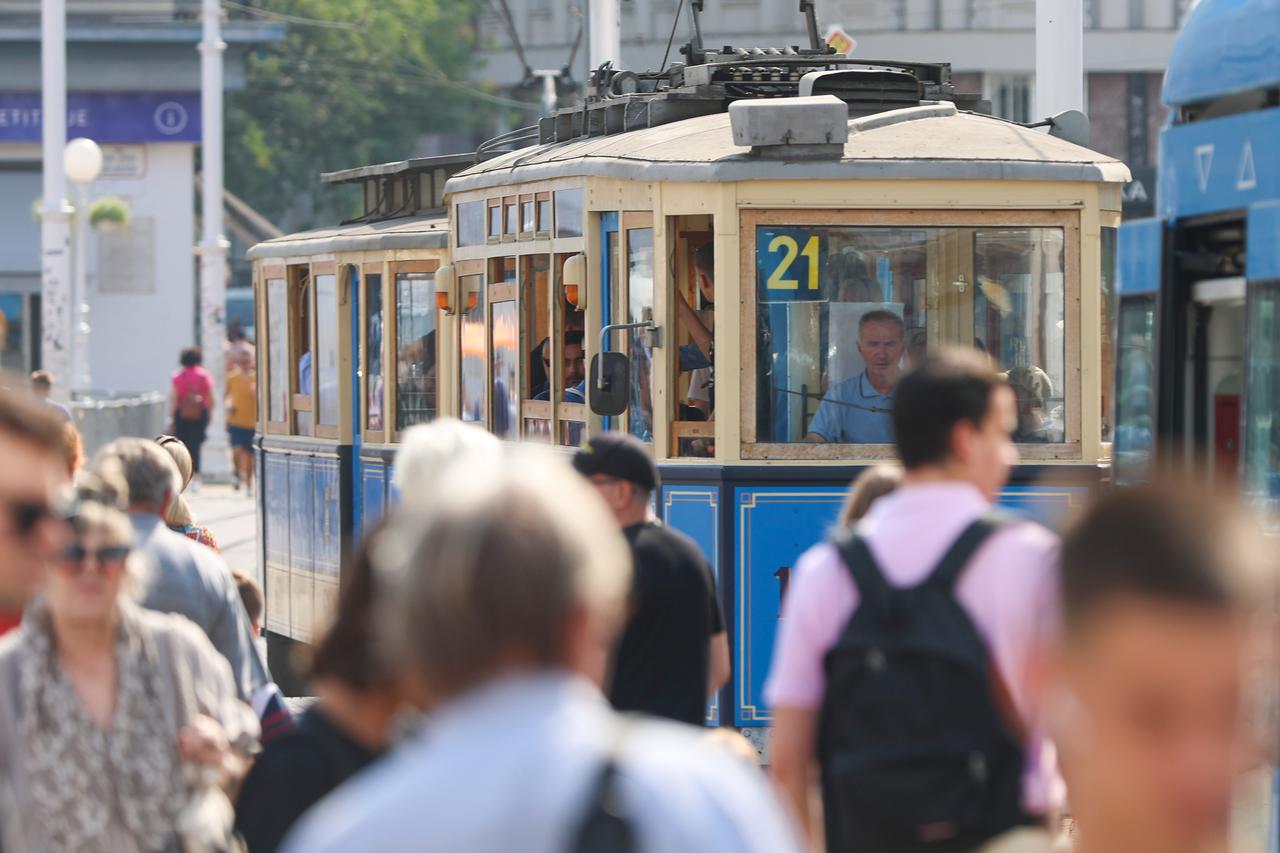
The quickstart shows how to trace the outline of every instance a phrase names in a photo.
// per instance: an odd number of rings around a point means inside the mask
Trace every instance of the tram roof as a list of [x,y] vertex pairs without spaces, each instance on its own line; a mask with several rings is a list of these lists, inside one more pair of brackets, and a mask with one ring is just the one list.
[[1197,103],[1240,92],[1270,88],[1280,84],[1280,0],[1202,0],[1193,6],[1175,42],[1165,77],[1162,99],[1166,105],[1174,107]]
[[623,133],[534,146],[496,156],[450,178],[445,192],[454,193],[535,180],[588,176],[644,181],[687,182],[728,182],[752,180],[927,179],[1123,182],[1129,179],[1129,171],[1120,161],[1021,125],[978,114],[955,111],[954,105],[946,103],[901,109],[849,120],[850,133],[841,157],[824,160],[757,157],[733,143],[729,113],[720,113]]
[[440,216],[394,219],[324,228],[290,234],[257,244],[248,251],[247,255],[250,260],[343,252],[406,249],[447,249],[449,232],[448,219]]

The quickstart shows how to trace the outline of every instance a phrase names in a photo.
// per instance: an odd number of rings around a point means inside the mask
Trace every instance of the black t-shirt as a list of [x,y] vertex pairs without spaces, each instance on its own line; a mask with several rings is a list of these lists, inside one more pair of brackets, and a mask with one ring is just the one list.
[[648,522],[626,528],[624,532],[633,552],[634,574],[629,617],[616,651],[609,699],[618,710],[642,712],[701,726],[704,720],[707,696],[710,638],[724,630],[723,618],[710,567],[697,546],[689,538],[666,527]]
[[257,758],[244,782],[237,800],[235,828],[243,837],[250,853],[270,853],[277,850],[296,821],[321,799],[378,757],[377,753],[366,748],[328,720],[318,708],[311,708],[301,717],[293,730],[271,741]]

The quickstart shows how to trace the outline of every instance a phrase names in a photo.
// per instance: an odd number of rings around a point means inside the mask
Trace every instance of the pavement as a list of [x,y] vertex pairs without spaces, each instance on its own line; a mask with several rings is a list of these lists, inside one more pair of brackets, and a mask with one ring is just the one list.
[[236,490],[230,485],[206,484],[193,493],[189,488],[185,496],[195,522],[209,528],[216,539],[223,557],[231,568],[243,570],[253,575],[261,586],[262,574],[254,496],[242,490]]

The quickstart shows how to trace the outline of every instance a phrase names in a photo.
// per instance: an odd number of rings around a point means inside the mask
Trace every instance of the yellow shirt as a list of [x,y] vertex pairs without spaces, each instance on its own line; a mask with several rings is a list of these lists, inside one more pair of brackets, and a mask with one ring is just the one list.
[[228,375],[226,382],[226,392],[229,399],[229,409],[227,419],[228,425],[239,428],[253,429],[256,425],[257,412],[256,379],[254,373],[234,368]]

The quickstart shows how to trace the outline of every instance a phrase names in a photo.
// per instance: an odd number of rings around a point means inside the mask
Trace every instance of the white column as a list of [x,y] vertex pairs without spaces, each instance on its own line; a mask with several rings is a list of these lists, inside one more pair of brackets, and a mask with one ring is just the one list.
[[1081,0],[1037,0],[1035,41],[1036,51],[1035,101],[1032,119],[1046,118],[1068,110],[1085,112],[1083,56],[1083,5]]
[[91,373],[89,349],[89,330],[87,268],[86,252],[89,235],[89,197],[87,184],[78,183],[75,215],[74,260],[75,267],[72,312],[74,331],[73,366],[74,377],[73,386],[74,390],[87,393],[91,388]]
[[65,0],[42,0],[41,13],[43,204],[41,219],[42,289],[42,334],[41,367],[55,375],[55,395],[63,398],[72,381],[73,306],[71,296],[69,221],[72,210],[65,200],[66,185],[63,163],[63,153],[66,141],[66,85]]
[[224,404],[225,376],[225,292],[226,260],[229,244],[222,233],[223,208],[223,55],[226,46],[221,37],[221,8],[219,0],[202,0],[203,39],[200,44],[202,84],[202,237],[198,251],[200,262],[200,340],[204,355],[204,366],[213,377],[213,396],[206,442],[202,452],[202,472],[206,479],[223,479],[230,473]]
[[589,11],[590,60],[592,72],[606,61],[612,61],[614,68],[621,68],[620,21],[619,0],[590,0]]

